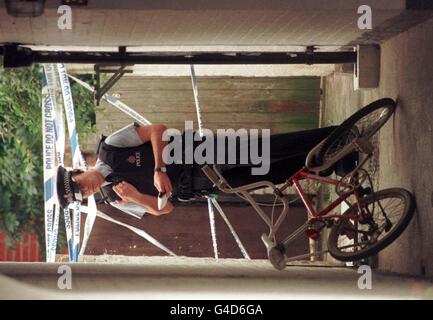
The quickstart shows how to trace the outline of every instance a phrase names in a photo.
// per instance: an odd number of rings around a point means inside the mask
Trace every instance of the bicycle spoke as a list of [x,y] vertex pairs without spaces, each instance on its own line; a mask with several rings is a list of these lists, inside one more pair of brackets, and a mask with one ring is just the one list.
[[341,134],[340,138],[333,142],[323,156],[324,162],[331,160],[347,146],[353,142],[356,138],[361,137],[369,138],[373,136],[388,118],[389,113],[389,109],[387,107],[383,107],[372,112],[366,115],[362,118],[357,121],[353,126],[357,128],[358,134],[355,134],[353,130],[348,130]]
[[372,131],[376,131],[376,129],[382,125],[383,120],[387,119],[388,112],[388,108],[381,108],[381,109],[374,110],[376,111],[370,113],[363,118],[358,121],[360,127],[357,126],[361,134],[362,135],[366,135],[367,132]]
[[[363,224],[357,224],[352,219],[347,221],[348,225],[343,225],[338,240],[339,245],[340,244],[337,249],[348,254],[369,248],[373,244],[381,241],[387,234],[391,234],[392,231],[399,222],[405,210],[405,204],[404,199],[397,197],[389,197],[391,198],[379,199],[372,198],[374,200],[366,205],[365,208],[368,212],[366,216],[367,221]],[[356,213],[356,204],[353,204],[345,213]],[[390,229],[385,231],[388,223],[392,224]]]
[[352,142],[356,137],[351,131],[348,131],[347,134],[344,134],[343,137],[337,140],[331,145],[326,153],[325,152],[324,158],[326,159],[333,158],[335,154],[339,153],[341,150],[343,148]]
[[337,248],[340,249],[355,248],[355,247],[367,244],[369,244],[368,240],[367,242],[359,242],[356,244],[352,244],[339,247]]

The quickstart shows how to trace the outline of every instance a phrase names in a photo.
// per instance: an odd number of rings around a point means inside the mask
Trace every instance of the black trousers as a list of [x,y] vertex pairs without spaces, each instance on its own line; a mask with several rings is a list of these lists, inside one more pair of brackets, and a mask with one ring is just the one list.
[[[240,164],[239,140],[236,141],[237,152],[235,164],[219,165],[223,175],[232,187],[236,187],[264,180],[270,181],[276,184],[283,183],[292,175],[302,168],[305,164],[306,157],[309,151],[329,135],[335,128],[336,128],[336,126],[322,128],[271,135],[270,138],[270,160],[269,171],[263,175],[253,175],[251,171],[253,167],[259,167],[264,164],[252,164],[250,160],[248,164]],[[205,189],[211,187],[211,183],[200,169],[203,166],[195,166],[193,176],[194,190]],[[262,143],[261,138],[259,138],[258,145],[260,150]],[[251,141],[248,141],[250,147]]]

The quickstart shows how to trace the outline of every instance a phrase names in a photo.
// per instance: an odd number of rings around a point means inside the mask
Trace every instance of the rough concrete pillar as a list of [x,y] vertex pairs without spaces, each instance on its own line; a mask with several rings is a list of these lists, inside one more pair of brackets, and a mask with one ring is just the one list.
[[380,76],[380,45],[358,45],[357,50],[358,54],[354,77],[354,86],[355,90],[362,89],[367,89],[376,88],[379,86]]

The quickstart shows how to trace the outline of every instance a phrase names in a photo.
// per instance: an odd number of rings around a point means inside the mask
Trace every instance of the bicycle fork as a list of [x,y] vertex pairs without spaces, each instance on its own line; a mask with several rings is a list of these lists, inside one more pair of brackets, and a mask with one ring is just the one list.
[[287,263],[313,257],[312,256],[325,254],[329,252],[328,250],[323,250],[318,252],[312,253],[308,253],[291,257],[287,257],[286,253],[286,249],[289,245],[292,242],[301,235],[305,233],[309,228],[310,224],[311,223],[307,222],[302,225],[289,236],[280,243],[275,243],[265,234],[262,235],[261,240],[265,245],[268,251],[268,258],[272,265],[278,270],[283,270],[287,265]]

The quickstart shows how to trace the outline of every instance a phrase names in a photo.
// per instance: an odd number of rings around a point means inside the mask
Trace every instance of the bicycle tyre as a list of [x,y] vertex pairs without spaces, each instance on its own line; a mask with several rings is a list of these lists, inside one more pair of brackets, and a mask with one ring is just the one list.
[[[367,205],[376,202],[376,199],[382,200],[387,198],[396,197],[396,196],[404,199],[405,204],[405,208],[399,221],[394,228],[390,230],[388,234],[386,234],[384,238],[373,244],[373,245],[359,251],[351,252],[342,252],[338,247],[338,241],[343,224],[337,224],[332,227],[328,239],[328,249],[331,255],[338,260],[343,261],[356,261],[368,257],[377,253],[385,248],[392,243],[395,239],[399,237],[409,224],[413,216],[415,209],[415,200],[412,194],[407,190],[400,188],[391,188],[379,191],[366,197],[361,200],[361,205]],[[357,205],[355,204],[342,214],[352,213],[352,208]]]
[[358,122],[371,113],[381,108],[385,108],[389,110],[386,115],[380,121],[377,126],[369,129],[366,134],[362,134],[358,136],[368,139],[376,133],[388,120],[394,112],[396,107],[396,102],[390,98],[382,98],[371,103],[359,110],[347,119],[339,126],[321,143],[315,159],[316,163],[322,165],[326,162],[335,163],[353,150],[347,150],[349,145],[344,146],[333,158],[326,160],[325,155],[331,148],[336,140],[337,141],[345,135]]

